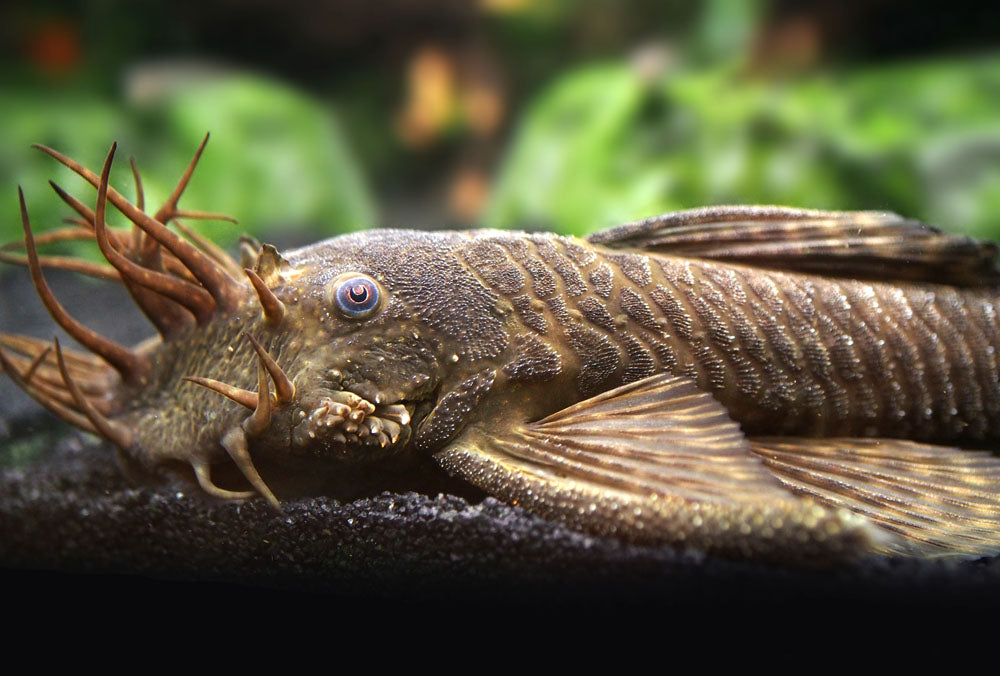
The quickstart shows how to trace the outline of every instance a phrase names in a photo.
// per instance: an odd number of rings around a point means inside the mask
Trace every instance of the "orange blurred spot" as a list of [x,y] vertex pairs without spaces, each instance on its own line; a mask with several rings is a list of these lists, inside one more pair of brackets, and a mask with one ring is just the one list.
[[30,61],[44,70],[53,74],[61,74],[70,71],[80,62],[82,55],[82,48],[76,26],[68,21],[58,19],[46,21],[28,38],[27,53]]
[[451,121],[455,104],[455,79],[453,66],[448,56],[437,48],[430,47],[420,50],[411,61],[408,76],[408,99],[399,118],[399,132],[405,142],[414,146],[424,145],[442,132]]
[[751,59],[751,69],[755,71],[784,72],[801,72],[813,67],[822,55],[822,38],[820,28],[811,17],[803,16],[791,18],[764,31],[756,40]]
[[468,168],[461,171],[452,183],[449,193],[449,206],[452,212],[462,219],[470,222],[477,220],[487,200],[489,189],[489,180],[480,169]]
[[503,118],[504,112],[504,102],[501,94],[494,87],[484,84],[472,84],[463,94],[462,98],[464,111],[469,125],[475,132],[485,136],[489,135],[497,130]]

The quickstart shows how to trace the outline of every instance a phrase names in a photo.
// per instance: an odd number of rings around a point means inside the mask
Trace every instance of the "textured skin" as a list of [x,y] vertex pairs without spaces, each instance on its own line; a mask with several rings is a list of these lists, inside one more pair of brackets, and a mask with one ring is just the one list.
[[[348,389],[371,399],[379,392],[389,401],[418,401],[418,418],[450,420],[448,433],[426,431],[419,446],[426,453],[439,449],[474,420],[490,427],[535,420],[602,391],[664,371],[690,377],[722,403],[747,434],[878,436],[941,442],[983,441],[1000,435],[1000,399],[997,356],[1000,338],[995,289],[853,281],[637,252],[620,252],[562,236],[505,232],[435,233],[383,230],[340,237],[285,254],[293,272],[273,289],[290,310],[280,331],[263,323],[254,297],[232,315],[153,349],[157,365],[149,383],[120,397],[123,417],[141,433],[145,464],[185,458],[193,444],[215,460],[219,430],[243,417],[237,406],[220,402],[218,395],[181,382],[183,375],[205,376],[254,389],[253,352],[239,332],[254,332],[296,383],[300,398],[287,420],[279,417],[265,436],[251,444],[266,455],[323,454],[323,449],[289,448],[288,439],[297,414],[331,389]],[[387,298],[382,311],[362,322],[344,321],[330,306],[327,285],[349,270],[366,273],[383,285]],[[453,408],[465,381],[486,369],[495,371],[491,397],[478,387],[474,406],[465,406],[462,416],[427,415],[441,401]],[[342,376],[334,385],[330,371]]]
[[[460,349],[477,359],[499,357],[493,362],[514,381],[566,381],[574,400],[663,371],[690,376],[720,400],[748,434],[883,436],[945,442],[986,439],[1000,435],[1000,399],[997,354],[1000,338],[994,288],[959,289],[931,284],[893,284],[827,278],[651,254],[613,252],[578,240],[556,236],[482,232],[469,236],[429,236],[449,242],[450,260],[427,273],[425,284],[435,287],[453,277],[476,276],[482,287],[461,297],[448,295],[455,314],[464,317],[470,305],[509,302],[516,310],[502,321],[474,321],[475,330],[458,336]],[[434,317],[436,324],[449,326],[449,319]],[[501,356],[495,353],[500,345],[510,346]]]

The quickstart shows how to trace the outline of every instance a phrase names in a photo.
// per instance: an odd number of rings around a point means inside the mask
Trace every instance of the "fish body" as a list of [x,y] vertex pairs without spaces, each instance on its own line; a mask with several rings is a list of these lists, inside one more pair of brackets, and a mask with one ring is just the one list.
[[[507,231],[429,232],[382,230],[351,234],[281,254],[272,247],[246,251],[241,266],[203,244],[180,243],[163,227],[172,217],[168,203],[150,219],[106,184],[111,154],[101,177],[75,167],[98,188],[97,206],[88,216],[95,239],[162,337],[130,351],[67,328],[103,361],[27,339],[0,336],[2,367],[25,389],[57,414],[116,443],[126,463],[149,469],[182,468],[217,498],[245,499],[259,493],[278,506],[268,472],[374,466],[404,457],[431,456],[446,470],[499,497],[588,531],[638,542],[680,544],[732,556],[829,560],[872,553],[975,556],[1000,552],[1000,462],[988,450],[1000,436],[1000,327],[995,246],[949,235],[887,213],[810,211],[777,207],[718,207],[672,214],[598,233],[587,239]],[[131,244],[103,224],[107,200],[138,225]],[[211,473],[235,464],[253,491],[219,487]],[[44,280],[24,208],[29,265],[44,297]]]
[[[291,261],[308,261],[322,255],[321,267],[333,269],[354,250],[386,250],[389,264],[382,268],[366,264],[381,279],[389,279],[403,265],[412,265],[427,288],[445,289],[449,280],[462,280],[468,298],[453,297],[440,316],[413,311],[425,322],[441,323],[452,335],[476,326],[448,349],[475,369],[488,364],[502,381],[523,391],[544,382],[523,410],[533,420],[610,389],[664,372],[687,378],[718,400],[749,435],[894,437],[937,442],[982,441],[1000,435],[1000,381],[996,353],[1000,346],[997,287],[963,288],[931,283],[860,281],[606,247],[559,235],[488,231],[426,234],[409,231],[377,231],[321,243],[287,255]],[[410,296],[411,305],[419,307],[425,299]]]

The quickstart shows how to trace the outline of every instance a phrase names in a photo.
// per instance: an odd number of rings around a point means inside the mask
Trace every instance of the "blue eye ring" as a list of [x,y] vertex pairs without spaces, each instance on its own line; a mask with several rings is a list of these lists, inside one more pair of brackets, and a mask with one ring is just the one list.
[[338,277],[333,283],[334,297],[338,311],[347,319],[360,319],[370,316],[380,307],[382,294],[376,281],[366,275],[358,273],[348,273]]

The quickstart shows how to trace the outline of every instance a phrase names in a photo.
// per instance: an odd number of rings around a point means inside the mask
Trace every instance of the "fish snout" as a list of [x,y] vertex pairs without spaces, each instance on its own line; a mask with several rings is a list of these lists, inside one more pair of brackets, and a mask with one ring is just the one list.
[[407,403],[376,404],[352,391],[340,390],[323,397],[319,402],[294,428],[292,434],[293,444],[302,449],[320,448],[343,458],[382,456],[386,453],[405,447],[411,435],[411,424],[414,406]]

